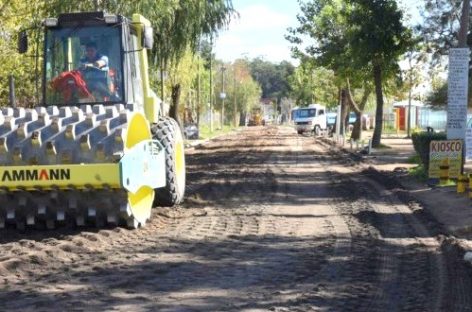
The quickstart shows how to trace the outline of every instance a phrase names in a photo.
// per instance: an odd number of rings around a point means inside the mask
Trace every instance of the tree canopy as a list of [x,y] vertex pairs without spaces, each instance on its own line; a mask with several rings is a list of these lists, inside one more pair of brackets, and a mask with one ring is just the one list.
[[[445,58],[448,54],[451,47],[458,47],[461,11],[463,0],[425,0],[423,5],[422,14],[423,22],[419,25],[417,25],[416,29],[420,35],[425,51],[432,55],[431,71],[434,72],[445,67]],[[435,78],[432,82],[432,91],[427,95],[426,102],[430,105],[437,108],[444,108],[447,103],[447,81]],[[469,79],[469,87],[468,106],[472,108],[472,80]],[[467,44],[469,47],[472,43],[472,38],[471,34],[472,24],[469,22],[469,34],[467,38]],[[469,69],[469,76],[472,74]]]
[[[19,29],[37,25],[46,17],[54,17],[61,13],[103,10],[111,13],[129,16],[133,13],[140,13],[150,20],[154,28],[155,42],[156,47],[150,55],[150,67],[167,67],[172,61],[175,65],[185,54],[188,49],[192,53],[196,53],[198,43],[202,37],[212,35],[227,24],[236,13],[233,8],[231,0],[216,0],[212,1],[200,0],[142,0],[138,1],[112,0],[86,0],[82,1],[42,0],[34,1],[33,4],[17,0],[3,2],[0,6],[0,16],[3,22],[0,26],[0,34],[4,40],[0,41],[0,57],[3,62],[5,71],[0,70],[0,77],[5,78],[7,73],[13,73],[17,79],[22,81],[22,85],[18,85],[18,94],[21,101],[31,103],[30,99],[34,93],[34,80],[31,69],[35,67],[33,59],[18,56],[14,50],[16,46],[16,35]],[[0,79],[0,90],[7,90],[7,79]],[[156,83],[158,79],[156,70],[151,70],[152,83]],[[0,92],[1,99],[6,100],[6,92]]]
[[[462,0],[425,0],[423,8],[421,11],[423,22],[415,28],[420,32],[420,33],[428,52],[430,52],[433,56],[433,60],[439,61],[442,56],[447,55],[450,47],[457,46],[461,12]],[[469,35],[468,42],[470,46],[471,41]]]
[[[383,80],[399,71],[398,60],[411,46],[411,31],[403,25],[403,15],[395,0],[313,0],[301,4],[301,13],[298,17],[299,27],[290,29],[287,39],[295,45],[293,53],[300,58],[311,58],[318,64],[333,70],[343,83],[346,78],[362,77],[357,84],[365,85],[364,78],[369,78],[374,83],[377,102],[376,115],[376,125],[373,140],[373,146],[378,146],[380,142],[383,114]],[[304,51],[300,48],[305,35],[314,41]],[[353,102],[348,91],[349,102]]]
[[284,61],[277,64],[267,61],[260,57],[252,60],[249,64],[252,77],[261,85],[263,98],[271,98],[278,101],[283,97],[289,96],[291,88],[288,82],[288,78],[294,71],[294,67],[291,63]]
[[291,95],[294,99],[297,106],[304,106],[311,103],[317,103],[325,105],[329,108],[334,108],[337,104],[338,89],[335,83],[335,77],[333,71],[323,67],[317,67],[312,64],[314,63],[307,62],[303,62],[296,68],[294,72],[289,78],[290,85],[292,90]]

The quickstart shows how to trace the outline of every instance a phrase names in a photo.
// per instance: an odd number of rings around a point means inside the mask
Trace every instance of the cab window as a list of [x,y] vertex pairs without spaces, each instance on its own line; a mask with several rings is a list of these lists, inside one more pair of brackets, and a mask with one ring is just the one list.
[[47,105],[59,105],[63,104],[74,105],[85,103],[97,103],[118,102],[122,101],[123,95],[121,76],[122,78],[120,28],[108,26],[81,27],[71,27],[52,29],[48,29],[46,35],[45,66],[45,101]]

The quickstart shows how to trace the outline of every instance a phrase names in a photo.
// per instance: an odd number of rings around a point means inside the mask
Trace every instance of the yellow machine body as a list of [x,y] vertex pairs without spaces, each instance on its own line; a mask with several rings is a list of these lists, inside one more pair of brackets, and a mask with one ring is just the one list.
[[[0,112],[0,212],[0,229],[12,225],[22,229],[26,226],[45,225],[48,229],[71,220],[77,225],[125,225],[134,228],[144,225],[150,217],[157,189],[167,189],[169,170],[176,173],[177,178],[185,182],[185,166],[183,144],[177,124],[161,117],[160,100],[150,88],[147,50],[152,46],[152,34],[151,23],[141,15],[135,13],[130,20],[118,15],[112,15],[101,12],[63,14],[45,21],[45,62],[49,64],[44,67],[44,105],[29,109],[21,108],[7,108]],[[88,70],[94,63],[84,66],[85,49],[98,48],[109,49],[110,70],[96,68],[95,75],[75,69],[79,66]],[[94,91],[89,84],[94,76],[108,79]],[[92,43],[83,41],[85,34],[101,39]],[[167,122],[164,130],[158,126],[163,120]],[[62,71],[54,72],[54,70],[64,64]],[[170,158],[172,167],[168,167]]]

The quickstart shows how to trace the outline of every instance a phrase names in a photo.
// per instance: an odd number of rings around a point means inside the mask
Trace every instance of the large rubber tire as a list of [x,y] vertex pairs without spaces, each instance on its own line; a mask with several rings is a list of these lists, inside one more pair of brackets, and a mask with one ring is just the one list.
[[160,117],[159,122],[152,125],[151,130],[153,138],[159,141],[163,146],[165,150],[165,154],[166,166],[165,170],[166,174],[166,187],[155,189],[155,193],[154,206],[165,206],[170,207],[181,203],[184,197],[185,189],[185,161],[183,137],[179,126],[174,119],[167,117]]

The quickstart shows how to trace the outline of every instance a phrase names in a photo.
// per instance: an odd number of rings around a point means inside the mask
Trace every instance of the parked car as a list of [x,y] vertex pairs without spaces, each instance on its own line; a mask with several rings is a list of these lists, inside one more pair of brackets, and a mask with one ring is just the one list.
[[274,123],[274,120],[272,116],[268,115],[265,115],[263,119],[264,125],[269,125]]
[[348,124],[350,125],[354,125],[357,119],[355,112],[351,112],[349,113]]
[[[371,129],[371,119],[369,115],[367,114],[362,114],[361,119],[361,126],[363,130],[367,130]],[[353,127],[357,119],[355,112],[351,112],[350,111],[348,125],[349,123],[350,128],[354,128]]]
[[334,127],[335,123],[336,123],[337,113],[331,112],[333,113],[328,113],[326,114],[327,122],[327,126],[330,127]]
[[[332,112],[326,114],[327,122],[328,129],[333,130],[335,126],[337,117],[337,113]],[[362,117],[362,128],[363,130],[367,130],[371,129],[372,124],[371,121],[371,117],[367,114],[363,114]],[[350,112],[348,120],[348,126],[351,131],[357,119],[356,115],[354,112]]]
[[192,123],[193,124],[188,124],[184,126],[184,134],[185,138],[190,140],[199,139],[199,132],[198,128],[196,124]]
[[326,116],[327,123],[327,127],[330,133],[334,132],[335,124],[336,126],[337,113],[333,112],[329,113],[327,113]]

